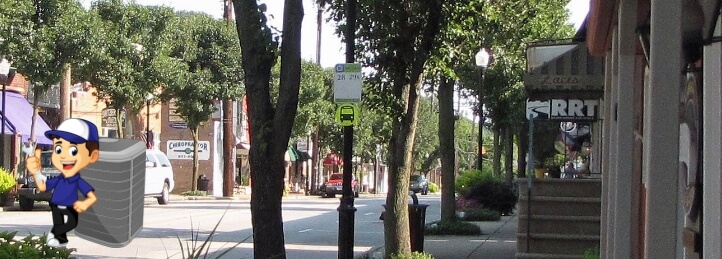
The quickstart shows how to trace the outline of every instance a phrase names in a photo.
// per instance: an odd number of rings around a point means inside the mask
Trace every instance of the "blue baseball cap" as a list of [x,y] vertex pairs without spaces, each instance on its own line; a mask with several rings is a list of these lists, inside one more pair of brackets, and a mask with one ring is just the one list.
[[99,142],[98,130],[95,124],[86,120],[82,119],[71,118],[66,120],[61,123],[59,127],[55,130],[46,131],[44,135],[50,139],[54,136],[61,138],[72,143],[79,144],[90,142]]

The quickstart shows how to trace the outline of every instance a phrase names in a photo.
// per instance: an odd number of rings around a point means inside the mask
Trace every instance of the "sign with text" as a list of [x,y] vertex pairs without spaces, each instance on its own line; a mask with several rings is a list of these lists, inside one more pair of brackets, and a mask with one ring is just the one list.
[[[117,116],[117,111],[114,109],[105,109],[101,111],[101,127],[106,127],[110,128],[117,129],[117,121],[118,123]],[[120,111],[120,114],[121,128],[125,128],[126,116],[126,112],[124,111]]]
[[338,64],[335,66],[334,83],[334,101],[337,103],[360,103],[362,94],[362,85],[363,77],[361,69],[361,64],[355,63],[346,63],[344,64]]
[[595,99],[591,100],[565,99],[552,99],[550,100],[531,101],[527,100],[527,104],[526,109],[527,119],[542,120],[580,121],[592,121],[597,119],[597,112],[599,101]]
[[[192,160],[193,156],[194,148],[193,141],[187,140],[168,140],[167,143],[167,155],[169,159],[186,160]],[[198,160],[209,160],[211,151],[210,150],[210,141],[199,141],[197,146],[198,150]]]
[[181,129],[185,129],[188,127],[187,123],[183,117],[179,114],[177,112],[177,107],[175,103],[175,99],[171,99],[168,104],[168,122],[170,127],[172,128]]

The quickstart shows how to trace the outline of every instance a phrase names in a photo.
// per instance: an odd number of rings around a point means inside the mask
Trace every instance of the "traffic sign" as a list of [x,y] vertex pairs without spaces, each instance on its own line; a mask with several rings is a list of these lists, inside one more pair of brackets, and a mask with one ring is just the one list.
[[358,106],[352,103],[343,103],[338,106],[336,112],[336,117],[335,115],[336,120],[340,125],[345,126],[352,126],[357,124],[357,122],[360,118],[360,112]]
[[337,103],[361,103],[362,87],[363,76],[361,72],[361,64],[355,63],[346,63],[344,64],[338,64],[335,66],[334,83],[334,101]]

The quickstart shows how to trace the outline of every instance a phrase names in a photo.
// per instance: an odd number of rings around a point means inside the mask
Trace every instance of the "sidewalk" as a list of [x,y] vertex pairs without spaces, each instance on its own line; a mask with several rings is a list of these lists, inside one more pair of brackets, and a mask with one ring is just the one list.
[[[509,259],[514,259],[517,251],[517,244],[516,242],[518,219],[517,215],[505,216],[499,221],[493,222],[473,222],[480,226],[483,234],[479,236],[425,236],[424,248],[424,252],[431,254],[436,259],[478,258]],[[384,253],[383,246],[369,251],[369,258],[382,258]]]

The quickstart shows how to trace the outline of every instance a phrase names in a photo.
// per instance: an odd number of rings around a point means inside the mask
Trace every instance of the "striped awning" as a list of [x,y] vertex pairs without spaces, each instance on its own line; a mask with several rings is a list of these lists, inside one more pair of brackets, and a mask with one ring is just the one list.
[[528,69],[524,77],[524,85],[530,99],[545,98],[567,98],[571,97],[587,99],[592,98],[602,98],[605,80],[604,75],[604,59],[591,56],[584,41],[579,43],[546,45],[532,45],[527,50],[527,57]]

